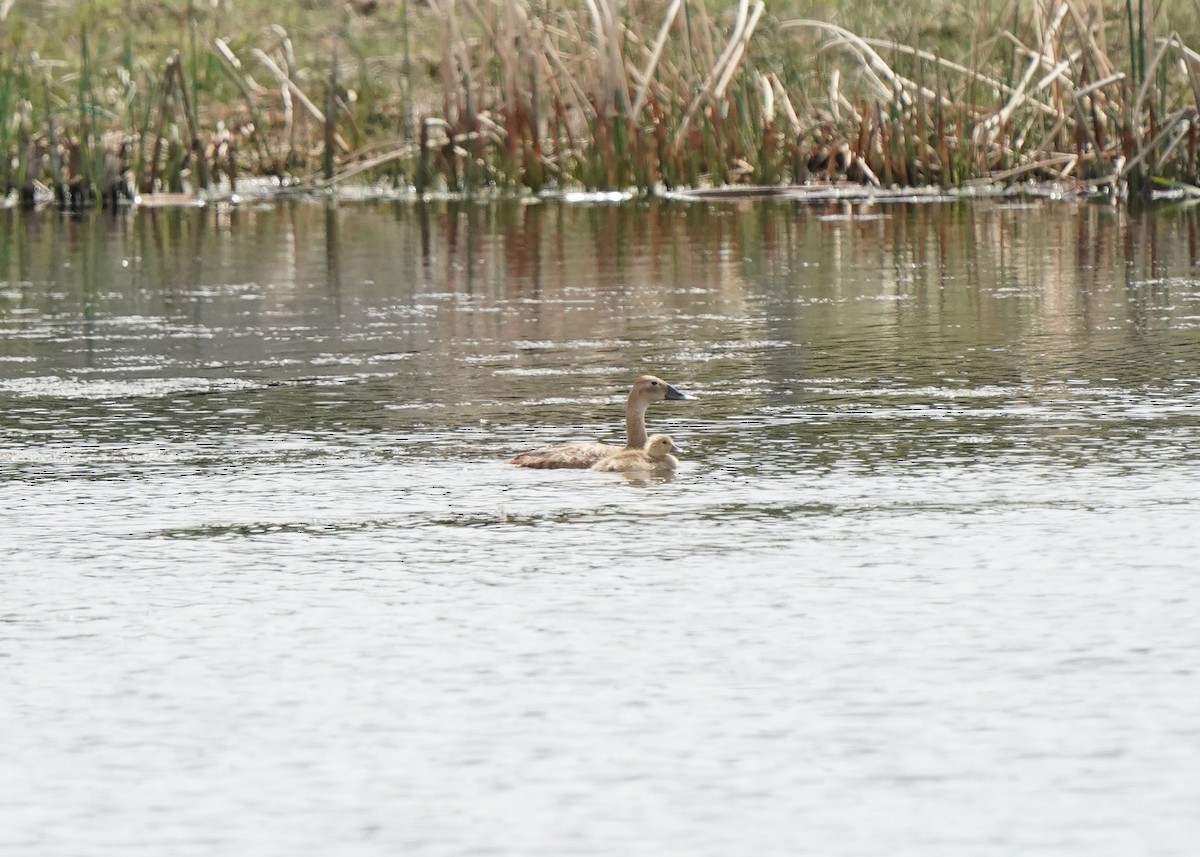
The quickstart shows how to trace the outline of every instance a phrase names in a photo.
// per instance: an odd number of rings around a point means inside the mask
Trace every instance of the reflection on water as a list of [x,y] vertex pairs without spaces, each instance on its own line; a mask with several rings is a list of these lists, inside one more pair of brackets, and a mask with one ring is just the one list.
[[[1195,635],[1200,467],[1200,217],[1193,208],[1149,212],[1052,203],[850,206],[745,203],[287,205],[66,217],[0,211],[0,539],[0,652],[9,686],[0,743],[15,769],[0,805],[0,853],[823,854],[1178,854],[1197,838]],[[621,440],[623,399],[634,376],[651,370],[699,398],[653,405],[647,419],[685,449],[674,479],[510,468],[503,461],[519,450],[571,439]]]

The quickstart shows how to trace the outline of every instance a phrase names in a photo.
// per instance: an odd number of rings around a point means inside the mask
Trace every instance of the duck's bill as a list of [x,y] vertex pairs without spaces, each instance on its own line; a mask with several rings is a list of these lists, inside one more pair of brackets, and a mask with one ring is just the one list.
[[668,384],[666,390],[665,398],[668,400],[686,400],[695,398],[695,397],[680,391],[674,387]]

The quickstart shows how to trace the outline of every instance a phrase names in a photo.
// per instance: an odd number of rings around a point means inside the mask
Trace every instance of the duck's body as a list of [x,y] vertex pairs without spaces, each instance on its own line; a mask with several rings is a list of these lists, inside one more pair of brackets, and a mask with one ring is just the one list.
[[592,470],[607,472],[636,473],[663,472],[674,470],[678,464],[677,458],[670,453],[679,452],[669,435],[657,434],[650,437],[643,449],[637,450],[622,450],[599,461],[591,466]]
[[625,451],[642,453],[647,442],[645,422],[645,412],[650,404],[660,401],[684,400],[689,397],[661,379],[649,374],[637,379],[626,403],[626,420],[627,442],[624,447],[596,442],[581,442],[547,447],[520,454],[510,459],[510,463],[518,466],[534,468],[588,468],[599,461]]

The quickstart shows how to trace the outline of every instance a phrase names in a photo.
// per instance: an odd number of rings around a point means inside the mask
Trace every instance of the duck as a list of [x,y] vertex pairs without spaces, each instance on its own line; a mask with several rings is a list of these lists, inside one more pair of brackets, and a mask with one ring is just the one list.
[[570,468],[585,469],[606,458],[625,451],[631,451],[642,454],[647,443],[645,413],[650,404],[661,401],[687,400],[693,398],[655,375],[643,375],[634,382],[626,404],[626,443],[624,447],[597,442],[579,442],[541,448],[519,454],[510,459],[509,463],[517,466],[531,468]]
[[642,450],[623,450],[593,464],[590,469],[603,472],[642,473],[657,471],[661,472],[674,470],[678,464],[677,458],[671,454],[679,451],[670,435],[656,434],[649,438]]

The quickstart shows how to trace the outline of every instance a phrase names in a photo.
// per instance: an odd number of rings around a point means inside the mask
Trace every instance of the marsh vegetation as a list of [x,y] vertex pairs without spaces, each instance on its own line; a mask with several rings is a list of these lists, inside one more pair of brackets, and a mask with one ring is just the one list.
[[968,5],[932,0],[903,4],[741,0],[518,0],[363,0],[277,4],[256,0],[100,0],[34,3],[0,0],[0,196],[29,203],[50,198],[71,206],[154,192],[230,192],[247,176],[310,189],[361,181],[420,192],[538,191],[571,188],[639,191],[733,185],[774,186],[832,179],[899,187],[1050,182],[1074,191],[1141,198],[1160,186],[1191,194],[1199,181],[1200,68],[1194,7],[1159,0],[992,0]]

